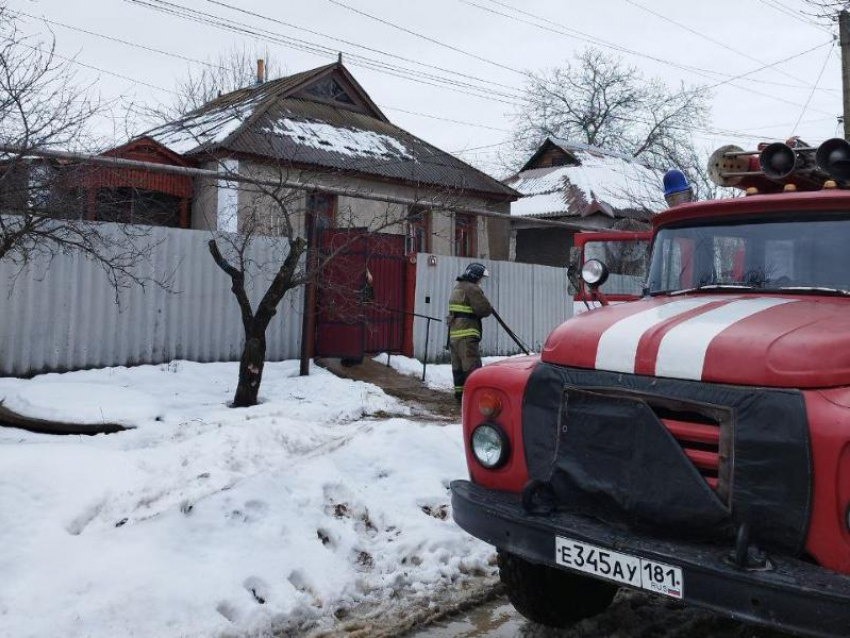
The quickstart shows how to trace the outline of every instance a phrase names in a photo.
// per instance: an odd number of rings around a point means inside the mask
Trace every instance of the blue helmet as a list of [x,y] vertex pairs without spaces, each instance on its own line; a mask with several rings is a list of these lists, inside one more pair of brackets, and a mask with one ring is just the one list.
[[666,197],[681,192],[691,190],[691,188],[686,176],[683,172],[677,169],[671,169],[666,172],[663,177],[664,195]]

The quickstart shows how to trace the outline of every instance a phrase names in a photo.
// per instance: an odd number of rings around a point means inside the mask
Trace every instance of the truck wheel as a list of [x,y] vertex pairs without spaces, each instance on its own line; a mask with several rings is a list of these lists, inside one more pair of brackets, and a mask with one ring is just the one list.
[[499,550],[498,561],[501,581],[506,587],[509,600],[519,613],[532,622],[556,628],[565,628],[583,619],[599,614],[609,606],[618,590],[616,585],[551,567],[531,563],[513,554]]

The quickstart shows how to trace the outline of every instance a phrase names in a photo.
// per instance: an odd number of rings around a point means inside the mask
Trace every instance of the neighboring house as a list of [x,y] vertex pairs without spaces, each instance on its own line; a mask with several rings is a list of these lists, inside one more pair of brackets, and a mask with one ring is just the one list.
[[[25,157],[0,163],[0,208],[9,212],[25,209],[38,214],[44,213],[60,218],[143,224],[181,228],[189,228],[193,188],[193,179],[183,175],[168,174],[139,169],[110,167],[88,163],[74,163],[62,160]],[[100,154],[108,157],[183,167],[194,166],[191,162],[148,137],[142,137]]]
[[647,167],[631,157],[600,148],[548,137],[518,173],[503,182],[523,196],[511,205],[512,227],[511,250],[515,261],[567,267],[576,231],[564,228],[544,227],[530,223],[531,217],[566,221],[588,231],[613,230],[641,230],[647,228],[654,213],[666,208],[663,196],[661,173]]
[[[268,181],[285,180],[363,193],[362,197],[295,188],[287,208],[295,213],[295,228],[303,234],[305,219],[313,219],[318,226],[375,227],[377,219],[394,221],[381,231],[408,236],[408,252],[430,252],[446,255],[508,259],[510,234],[509,210],[517,192],[493,178],[392,124],[340,61],[333,64],[244,88],[219,97],[180,119],[151,130],[145,135],[199,167]],[[246,218],[262,219],[263,233],[281,233],[280,209],[271,199],[221,181],[199,178],[195,183],[191,215],[191,228],[231,231],[243,230]],[[505,219],[481,217],[463,211],[477,208],[505,214]],[[407,205],[379,202],[381,196],[413,202]],[[432,209],[427,203],[435,201],[452,206],[450,210]]]

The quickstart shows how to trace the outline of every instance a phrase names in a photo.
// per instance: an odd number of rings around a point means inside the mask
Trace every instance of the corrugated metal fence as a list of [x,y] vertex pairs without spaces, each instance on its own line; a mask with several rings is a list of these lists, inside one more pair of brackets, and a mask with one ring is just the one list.
[[[18,275],[14,264],[0,262],[0,375],[19,375],[94,367],[164,362],[180,358],[201,361],[228,361],[240,358],[243,337],[239,310],[230,289],[230,279],[214,264],[207,247],[209,232],[153,228],[149,240],[159,244],[153,249],[150,266],[158,273],[173,273],[171,292],[152,286],[130,288],[122,292],[120,307],[116,302],[113,290],[99,266],[79,255],[57,255],[48,268],[44,261],[32,264]],[[268,330],[268,360],[279,360],[298,357],[303,299],[301,289],[288,292]],[[279,263],[281,242],[260,237],[251,244],[253,263]],[[256,305],[271,276],[264,273],[254,278],[248,294]]]
[[[552,329],[573,315],[573,299],[569,293],[566,269],[518,263],[419,254],[417,262],[415,313],[444,319],[447,313],[448,298],[458,276],[470,262],[479,261],[487,266],[491,276],[484,281],[482,288],[500,315],[516,334],[534,350],[539,351]],[[503,355],[514,354],[521,351],[491,317],[484,321],[484,333],[481,346],[484,355]],[[428,351],[428,361],[443,359],[449,355],[444,348],[446,340],[446,328],[444,323],[432,322]],[[425,353],[426,320],[417,317],[414,322],[414,354],[421,359]]]

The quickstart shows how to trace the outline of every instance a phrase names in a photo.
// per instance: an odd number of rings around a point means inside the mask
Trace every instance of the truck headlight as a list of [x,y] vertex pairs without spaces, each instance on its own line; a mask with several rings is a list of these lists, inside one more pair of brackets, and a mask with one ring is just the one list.
[[609,275],[609,271],[606,265],[598,259],[590,259],[582,265],[581,276],[585,283],[592,288],[597,288],[602,286],[607,280]]
[[471,449],[476,459],[484,468],[492,470],[497,469],[506,463],[510,452],[508,437],[500,427],[494,424],[485,423],[478,426],[473,432],[471,438]]

